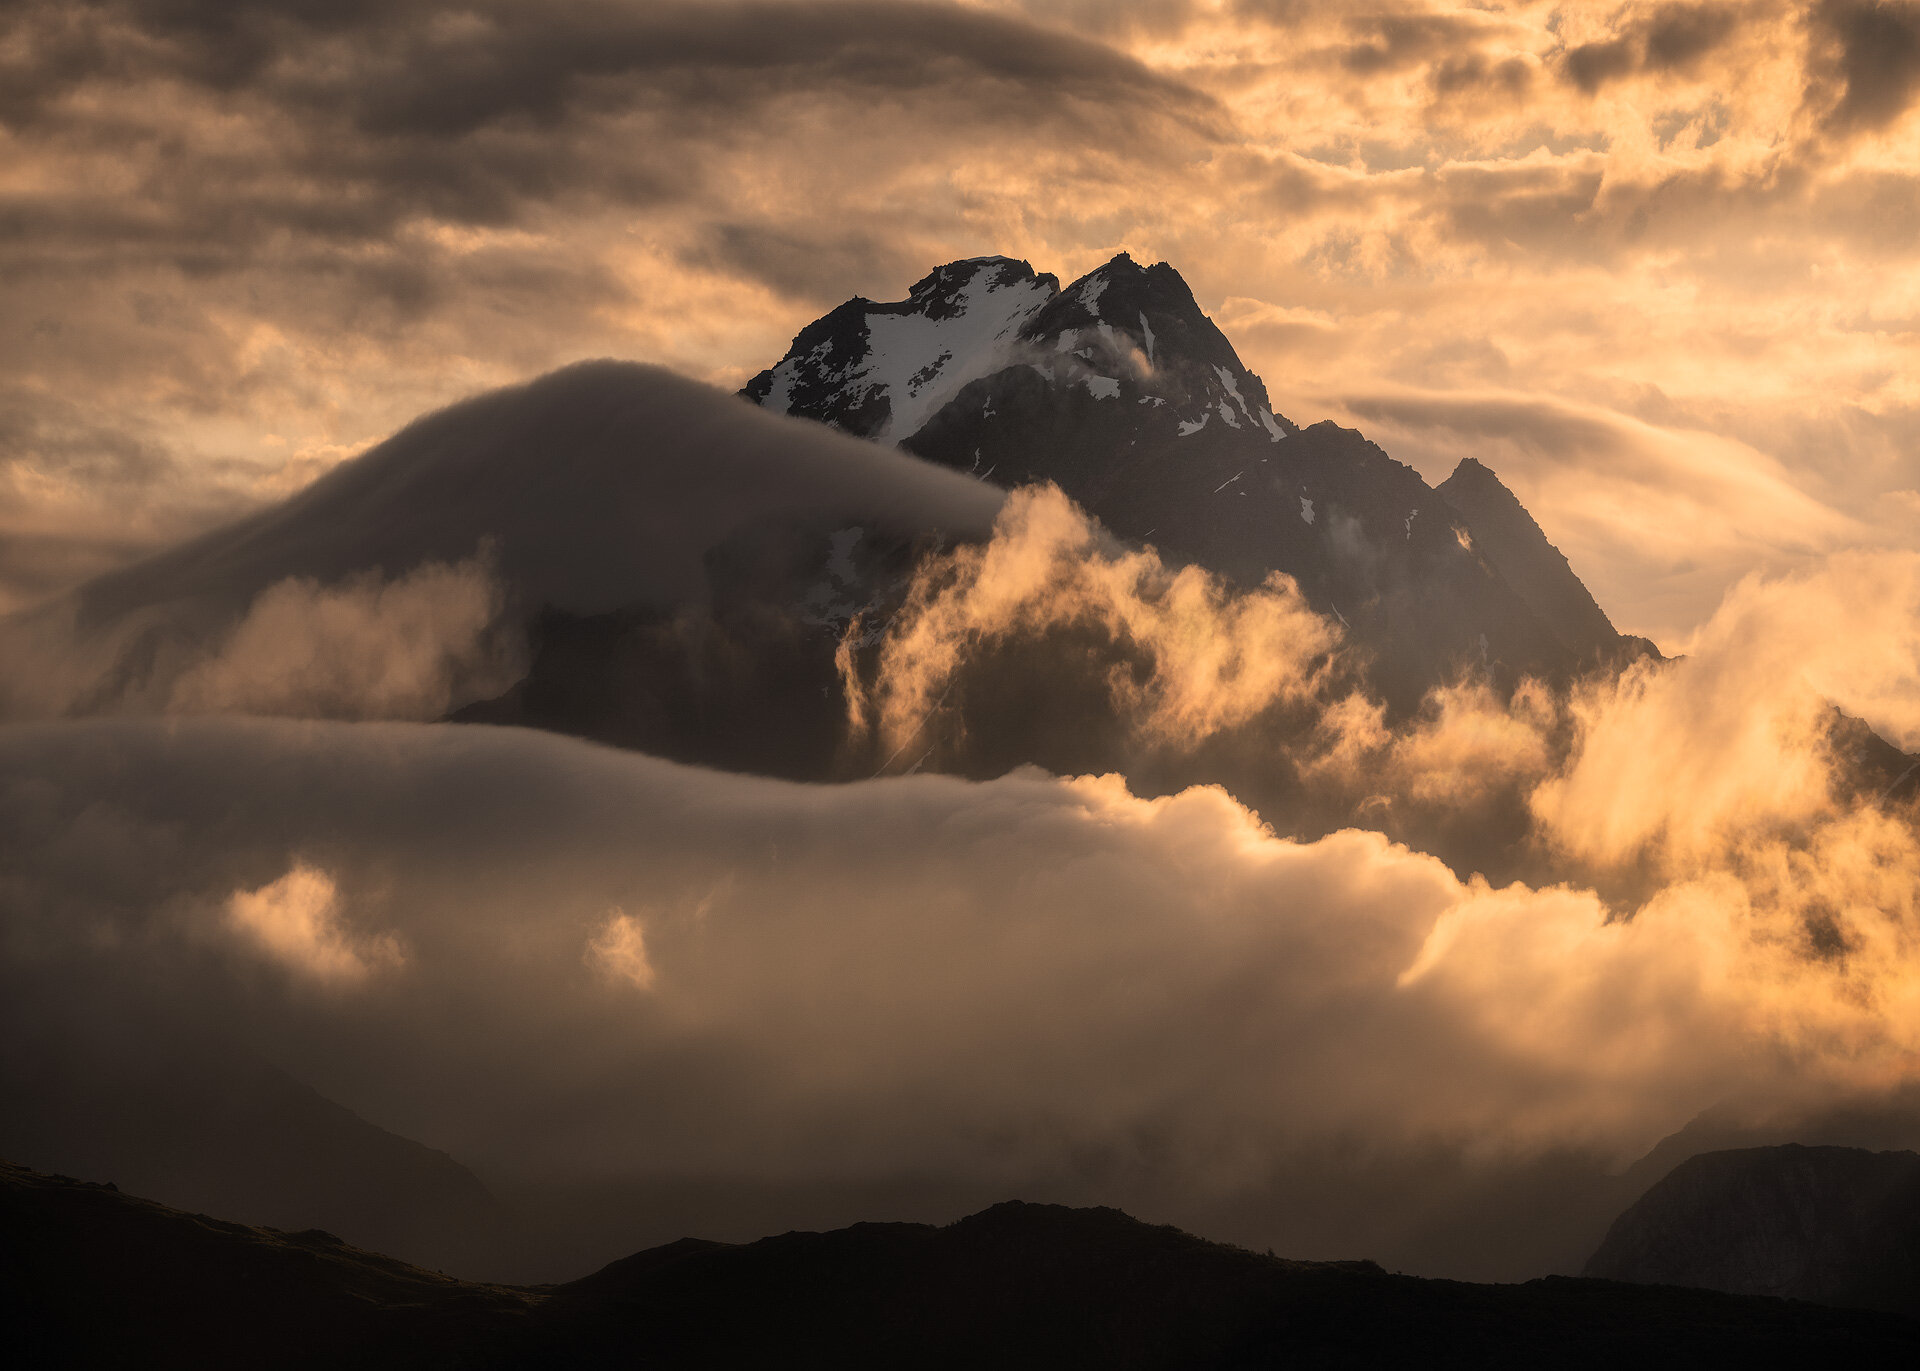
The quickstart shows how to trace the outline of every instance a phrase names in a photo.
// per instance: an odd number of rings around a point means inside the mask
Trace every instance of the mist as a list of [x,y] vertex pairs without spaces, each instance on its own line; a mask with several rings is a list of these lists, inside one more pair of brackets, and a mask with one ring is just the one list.
[[[1672,883],[1623,920],[1589,890],[1462,881],[1437,860],[1363,830],[1286,840],[1218,787],[1142,799],[1119,777],[903,777],[826,788],[719,774],[524,730],[203,718],[18,725],[0,734],[9,906],[4,955],[14,1033],[61,1033],[46,1005],[144,1004],[183,1035],[239,1042],[381,1125],[450,1151],[489,1178],[601,1186],[724,1181],[778,1197],[892,1181],[910,1212],[992,1192],[1110,1203],[1304,1255],[1384,1255],[1441,1270],[1502,1273],[1591,1241],[1594,1216],[1571,1204],[1536,1216],[1525,1241],[1494,1245],[1447,1205],[1482,1188],[1581,1159],[1589,1182],[1730,1097],[1812,1103],[1898,1089],[1915,1061],[1911,829],[1871,810],[1843,815],[1765,861]],[[1845,922],[1841,957],[1784,936],[1798,903],[1817,896]]]

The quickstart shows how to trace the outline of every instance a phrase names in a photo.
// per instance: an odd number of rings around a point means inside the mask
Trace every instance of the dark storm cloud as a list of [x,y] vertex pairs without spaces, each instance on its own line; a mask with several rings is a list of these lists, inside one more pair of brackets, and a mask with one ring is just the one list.
[[96,77],[118,80],[163,76],[220,92],[262,92],[296,107],[345,110],[366,134],[453,137],[516,118],[549,127],[587,108],[662,100],[699,111],[750,109],[792,91],[849,88],[917,90],[987,84],[1027,115],[1077,99],[1144,101],[1207,119],[1212,101],[1108,47],[1003,16],[949,6],[869,0],[764,0],[628,5],[590,1],[532,9],[499,3],[459,6],[417,0],[392,5],[18,4],[8,19],[21,55],[9,69],[10,106],[44,116],[55,98]]
[[1432,72],[1432,85],[1437,96],[1452,97],[1473,93],[1504,96],[1514,101],[1525,97],[1532,85],[1534,70],[1533,65],[1518,56],[1495,60],[1479,53],[1471,53],[1440,63]]
[[[282,232],[328,244],[385,236],[413,214],[479,226],[513,223],[526,205],[583,197],[642,206],[686,198],[702,182],[701,148],[788,98],[957,101],[974,124],[1075,122],[1090,108],[1138,133],[1156,117],[1212,128],[1220,119],[1212,101],[1104,46],[1006,17],[943,6],[871,2],[742,3],[725,4],[375,7],[175,5],[18,6],[5,22],[19,56],[6,72],[7,114],[16,130],[44,138],[51,147],[139,155],[138,193],[14,203],[0,220],[5,238],[124,254],[155,242],[174,242],[177,265],[213,269]],[[66,96],[153,83],[156,100],[136,115],[86,110]],[[243,152],[227,128],[195,126],[195,101],[246,127]],[[817,157],[825,149],[795,146],[794,156]]]
[[1659,6],[1635,18],[1610,39],[1579,44],[1565,54],[1563,68],[1566,78],[1586,93],[1593,94],[1610,81],[1639,72],[1686,72],[1731,37],[1741,21],[1743,7],[1735,5],[1672,3]]
[[[1030,772],[979,785],[933,775],[822,788],[707,772],[519,729],[203,720],[0,729],[0,863],[10,893],[0,937],[0,1027],[59,1040],[77,1006],[117,999],[240,1042],[386,1126],[443,1145],[490,1177],[728,1178],[755,1186],[763,1210],[794,1189],[837,1179],[915,1177],[919,1187],[1121,1203],[1265,1247],[1384,1255],[1512,1278],[1542,1258],[1522,1241],[1476,1242],[1473,1206],[1435,1185],[1470,1139],[1496,1141],[1481,1164],[1494,1183],[1561,1138],[1652,1140],[1755,1051],[1727,1007],[1657,973],[1665,935],[1607,924],[1590,895],[1463,886],[1433,860],[1352,830],[1306,845],[1277,840],[1217,788],[1141,801],[1115,779],[1063,781]],[[1518,1227],[1580,1251],[1591,1216],[1549,1208]],[[1674,1050],[1640,1054],[1623,1093],[1616,1053],[1653,1033]],[[1526,1031],[1549,1002],[1555,1033]]]
[[[131,536],[117,489],[140,487],[157,508],[187,476],[173,454],[191,454],[191,481],[224,485],[213,504],[259,498],[252,485],[289,457],[316,469],[448,393],[447,368],[504,380],[627,343],[635,319],[665,333],[677,308],[675,262],[732,287],[752,282],[813,301],[869,288],[874,267],[909,280],[927,267],[885,225],[853,231],[787,222],[794,206],[737,203],[742,184],[819,185],[830,203],[851,176],[935,164],[985,139],[1060,160],[1154,159],[1212,137],[1225,121],[1215,102],[1101,44],[1012,17],[952,6],[858,0],[691,4],[331,4],[17,0],[0,8],[0,108],[14,174],[0,193],[0,270],[10,315],[30,328],[0,331],[1,420],[0,508],[69,490],[92,505],[95,527],[64,530],[104,545]],[[363,378],[347,383],[377,416],[338,433],[339,375],[376,350],[389,352],[376,371],[411,393],[374,401]],[[232,426],[244,414],[255,432],[212,453],[193,424]],[[278,433],[296,435],[279,451],[251,445]]]
[[1920,81],[1920,3],[1889,3],[1885,0],[1824,0],[1811,13],[1808,21],[1818,51],[1809,74],[1808,101],[1827,105],[1826,126],[1844,133],[1872,131],[1888,126],[1910,108]]
[[787,298],[833,305],[878,288],[877,282],[913,280],[926,269],[927,262],[904,247],[854,227],[815,232],[799,226],[735,221],[715,223],[702,229],[698,243],[682,258],[691,265],[728,271],[764,284]]

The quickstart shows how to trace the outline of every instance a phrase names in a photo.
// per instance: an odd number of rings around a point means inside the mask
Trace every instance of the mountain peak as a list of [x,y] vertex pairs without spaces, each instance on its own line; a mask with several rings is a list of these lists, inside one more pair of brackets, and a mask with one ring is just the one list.
[[1476,550],[1492,564],[1576,658],[1588,662],[1610,661],[1621,655],[1624,640],[1571,568],[1567,558],[1552,544],[1519,500],[1487,466],[1470,456],[1462,459],[1448,479],[1436,488],[1440,496],[1468,522]]
[[1019,286],[1050,286],[1049,294],[1058,291],[1057,277],[1036,273],[1028,261],[1000,256],[986,256],[959,260],[936,267],[910,288],[907,300],[897,305],[879,305],[866,301],[858,301],[871,309],[915,313],[937,320],[959,317],[976,293],[992,293]]
[[940,265],[915,284],[904,301],[879,303],[857,296],[800,330],[782,361],[752,379],[741,394],[774,412],[816,419],[858,436],[896,442],[914,433],[963,386],[1010,363],[1024,325],[1060,292],[1056,276],[1038,273],[1026,261],[1002,257],[977,257]]
[[1084,387],[1090,395],[1153,406],[1155,425],[1189,436],[1214,422],[1277,443],[1295,428],[1274,413],[1263,382],[1242,364],[1231,344],[1201,309],[1180,273],[1163,261],[1142,267],[1125,250],[1066,286],[1022,260],[997,255],[963,259],[938,266],[914,284],[904,301],[880,303],[856,296],[801,330],[783,360],[751,380],[741,394],[770,410],[822,421],[849,433],[899,444],[918,436],[970,384],[1016,368],[1029,368],[1055,386]]

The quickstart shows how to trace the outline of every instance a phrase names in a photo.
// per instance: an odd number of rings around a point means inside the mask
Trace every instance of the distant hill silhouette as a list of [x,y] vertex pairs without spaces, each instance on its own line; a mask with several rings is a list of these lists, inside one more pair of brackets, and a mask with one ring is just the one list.
[[1109,1211],[1006,1203],[946,1227],[867,1223],[828,1233],[792,1233],[741,1246],[687,1240],[635,1255],[562,1287],[518,1288],[461,1282],[347,1246],[326,1233],[252,1229],[179,1212],[102,1187],[0,1164],[0,1312],[12,1351],[37,1367],[749,1367],[1251,1368],[1273,1366],[1543,1366],[1690,1365],[1803,1358],[1854,1366],[1909,1366],[1920,1353],[1920,1324],[1890,1315],[1567,1277],[1491,1287],[1390,1275],[1369,1263],[1299,1263],[1223,1246]]

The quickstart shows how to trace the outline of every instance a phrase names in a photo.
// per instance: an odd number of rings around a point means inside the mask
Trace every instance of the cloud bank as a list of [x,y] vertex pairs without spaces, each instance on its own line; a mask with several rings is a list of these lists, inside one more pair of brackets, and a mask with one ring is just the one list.
[[727,587],[759,578],[792,604],[835,533],[857,532],[871,546],[911,548],[917,540],[986,537],[1004,493],[903,454],[760,410],[659,368],[601,362],[579,365],[430,414],[276,506],[88,582],[66,597],[0,620],[0,718],[130,711],[270,713],[306,717],[435,719],[457,705],[499,694],[526,671],[528,622],[545,609],[587,616],[628,609],[699,614]]
[[[1249,1196],[1294,1193],[1289,1159],[1347,1138],[1371,1154],[1444,1147],[1499,1159],[1581,1147],[1624,1161],[1723,1095],[1889,1088],[1913,1071],[1913,852],[1907,830],[1855,813],[1774,876],[1833,894],[1862,871],[1877,871],[1878,921],[1837,957],[1810,956],[1766,916],[1764,885],[1719,874],[1674,884],[1623,923],[1589,892],[1463,883],[1437,861],[1356,830],[1304,844],[1279,838],[1218,788],[1143,800],[1117,778],[891,779],[827,789],[713,774],[516,729],[210,720],[19,726],[0,734],[9,900],[5,979],[149,1004],[236,1036],[353,1108],[499,1176],[742,1176],[775,1188],[901,1175],[1140,1202],[1189,1221]],[[1263,1210],[1274,1242],[1407,1237],[1390,1195],[1359,1193],[1327,1231]]]

